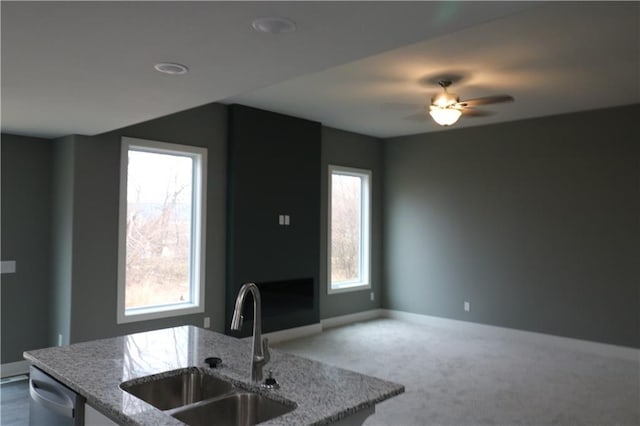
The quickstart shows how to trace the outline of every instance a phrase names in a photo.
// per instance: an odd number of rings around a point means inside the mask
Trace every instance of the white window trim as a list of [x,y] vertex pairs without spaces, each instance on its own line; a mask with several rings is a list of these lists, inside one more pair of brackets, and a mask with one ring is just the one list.
[[[333,165],[328,165],[327,215],[327,288],[328,294],[336,294],[371,289],[371,223],[372,171],[367,169],[362,169]],[[361,244],[362,246],[362,264],[361,269],[362,277],[361,281],[352,283],[345,285],[340,288],[333,288],[331,276],[331,242],[332,237],[331,233],[332,211],[332,177],[334,172],[339,174],[355,176],[363,178],[362,196],[362,228],[363,232]]]
[[[122,137],[121,150],[119,225],[118,270],[117,295],[117,324],[172,317],[183,315],[201,313],[205,311],[205,271],[206,249],[206,205],[207,183],[207,149],[205,148],[141,139]],[[188,303],[164,305],[126,310],[125,305],[126,235],[128,151],[132,147],[139,151],[183,155],[193,155],[194,160],[193,183],[193,193],[200,196],[194,196],[193,203],[192,231],[198,240],[192,239],[192,247],[191,270],[196,274],[192,281],[194,285],[193,291],[193,302]]]

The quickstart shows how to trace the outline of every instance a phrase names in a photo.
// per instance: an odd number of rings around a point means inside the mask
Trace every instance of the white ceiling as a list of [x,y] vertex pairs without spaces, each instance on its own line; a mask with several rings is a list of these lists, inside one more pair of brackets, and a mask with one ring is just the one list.
[[[454,73],[465,77],[453,88],[463,99],[505,93],[515,96],[515,103],[486,106],[497,114],[479,118],[462,118],[457,127],[640,102],[639,3],[440,2],[1,2],[2,65],[2,132],[45,137],[100,133],[215,101],[236,102],[320,121],[325,125],[381,137],[442,130],[428,120],[415,116],[436,88],[424,82],[437,75]],[[259,16],[286,16],[297,22],[297,32],[277,35],[255,33],[250,22]],[[191,70],[184,76],[167,76],[153,71],[153,64],[166,61],[185,63]]]
[[464,127],[636,103],[640,102],[640,3],[589,3],[563,2],[554,4],[545,4],[519,13],[438,36],[314,74],[307,75],[227,100],[279,112],[315,119],[329,126],[380,137],[388,137],[442,130],[427,114],[424,107],[440,89],[435,82],[438,76],[457,74],[462,79],[450,89],[464,99],[510,93],[516,102],[477,107],[495,114],[485,117],[461,118],[454,127]]

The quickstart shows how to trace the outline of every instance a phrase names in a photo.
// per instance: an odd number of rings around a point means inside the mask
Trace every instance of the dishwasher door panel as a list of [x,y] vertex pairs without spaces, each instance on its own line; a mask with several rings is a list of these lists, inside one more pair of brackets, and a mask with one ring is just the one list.
[[29,387],[30,393],[29,426],[84,426],[84,409],[85,399],[66,386],[40,370],[32,366],[30,369],[30,376]]

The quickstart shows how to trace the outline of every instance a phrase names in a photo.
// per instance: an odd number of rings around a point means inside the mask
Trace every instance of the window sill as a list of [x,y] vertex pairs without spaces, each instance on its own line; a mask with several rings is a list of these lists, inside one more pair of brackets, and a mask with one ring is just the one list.
[[371,283],[352,283],[354,284],[345,285],[338,288],[332,288],[330,283],[329,285],[328,292],[329,295],[338,294],[350,292],[361,291],[371,289]]
[[118,324],[137,322],[148,320],[161,319],[175,317],[185,315],[203,313],[205,307],[192,304],[177,304],[179,305],[133,309],[129,314],[118,313]]

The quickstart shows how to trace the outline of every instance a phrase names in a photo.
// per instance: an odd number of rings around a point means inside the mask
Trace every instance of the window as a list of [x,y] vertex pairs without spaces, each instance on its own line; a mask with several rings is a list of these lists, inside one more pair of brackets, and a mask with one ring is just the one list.
[[120,200],[118,287],[118,323],[122,323],[194,313],[204,312],[206,187],[207,151],[203,148],[130,138],[122,138]]
[[328,292],[333,293],[370,288],[370,223],[371,171],[329,165],[328,200],[328,229],[329,233],[328,252]]

